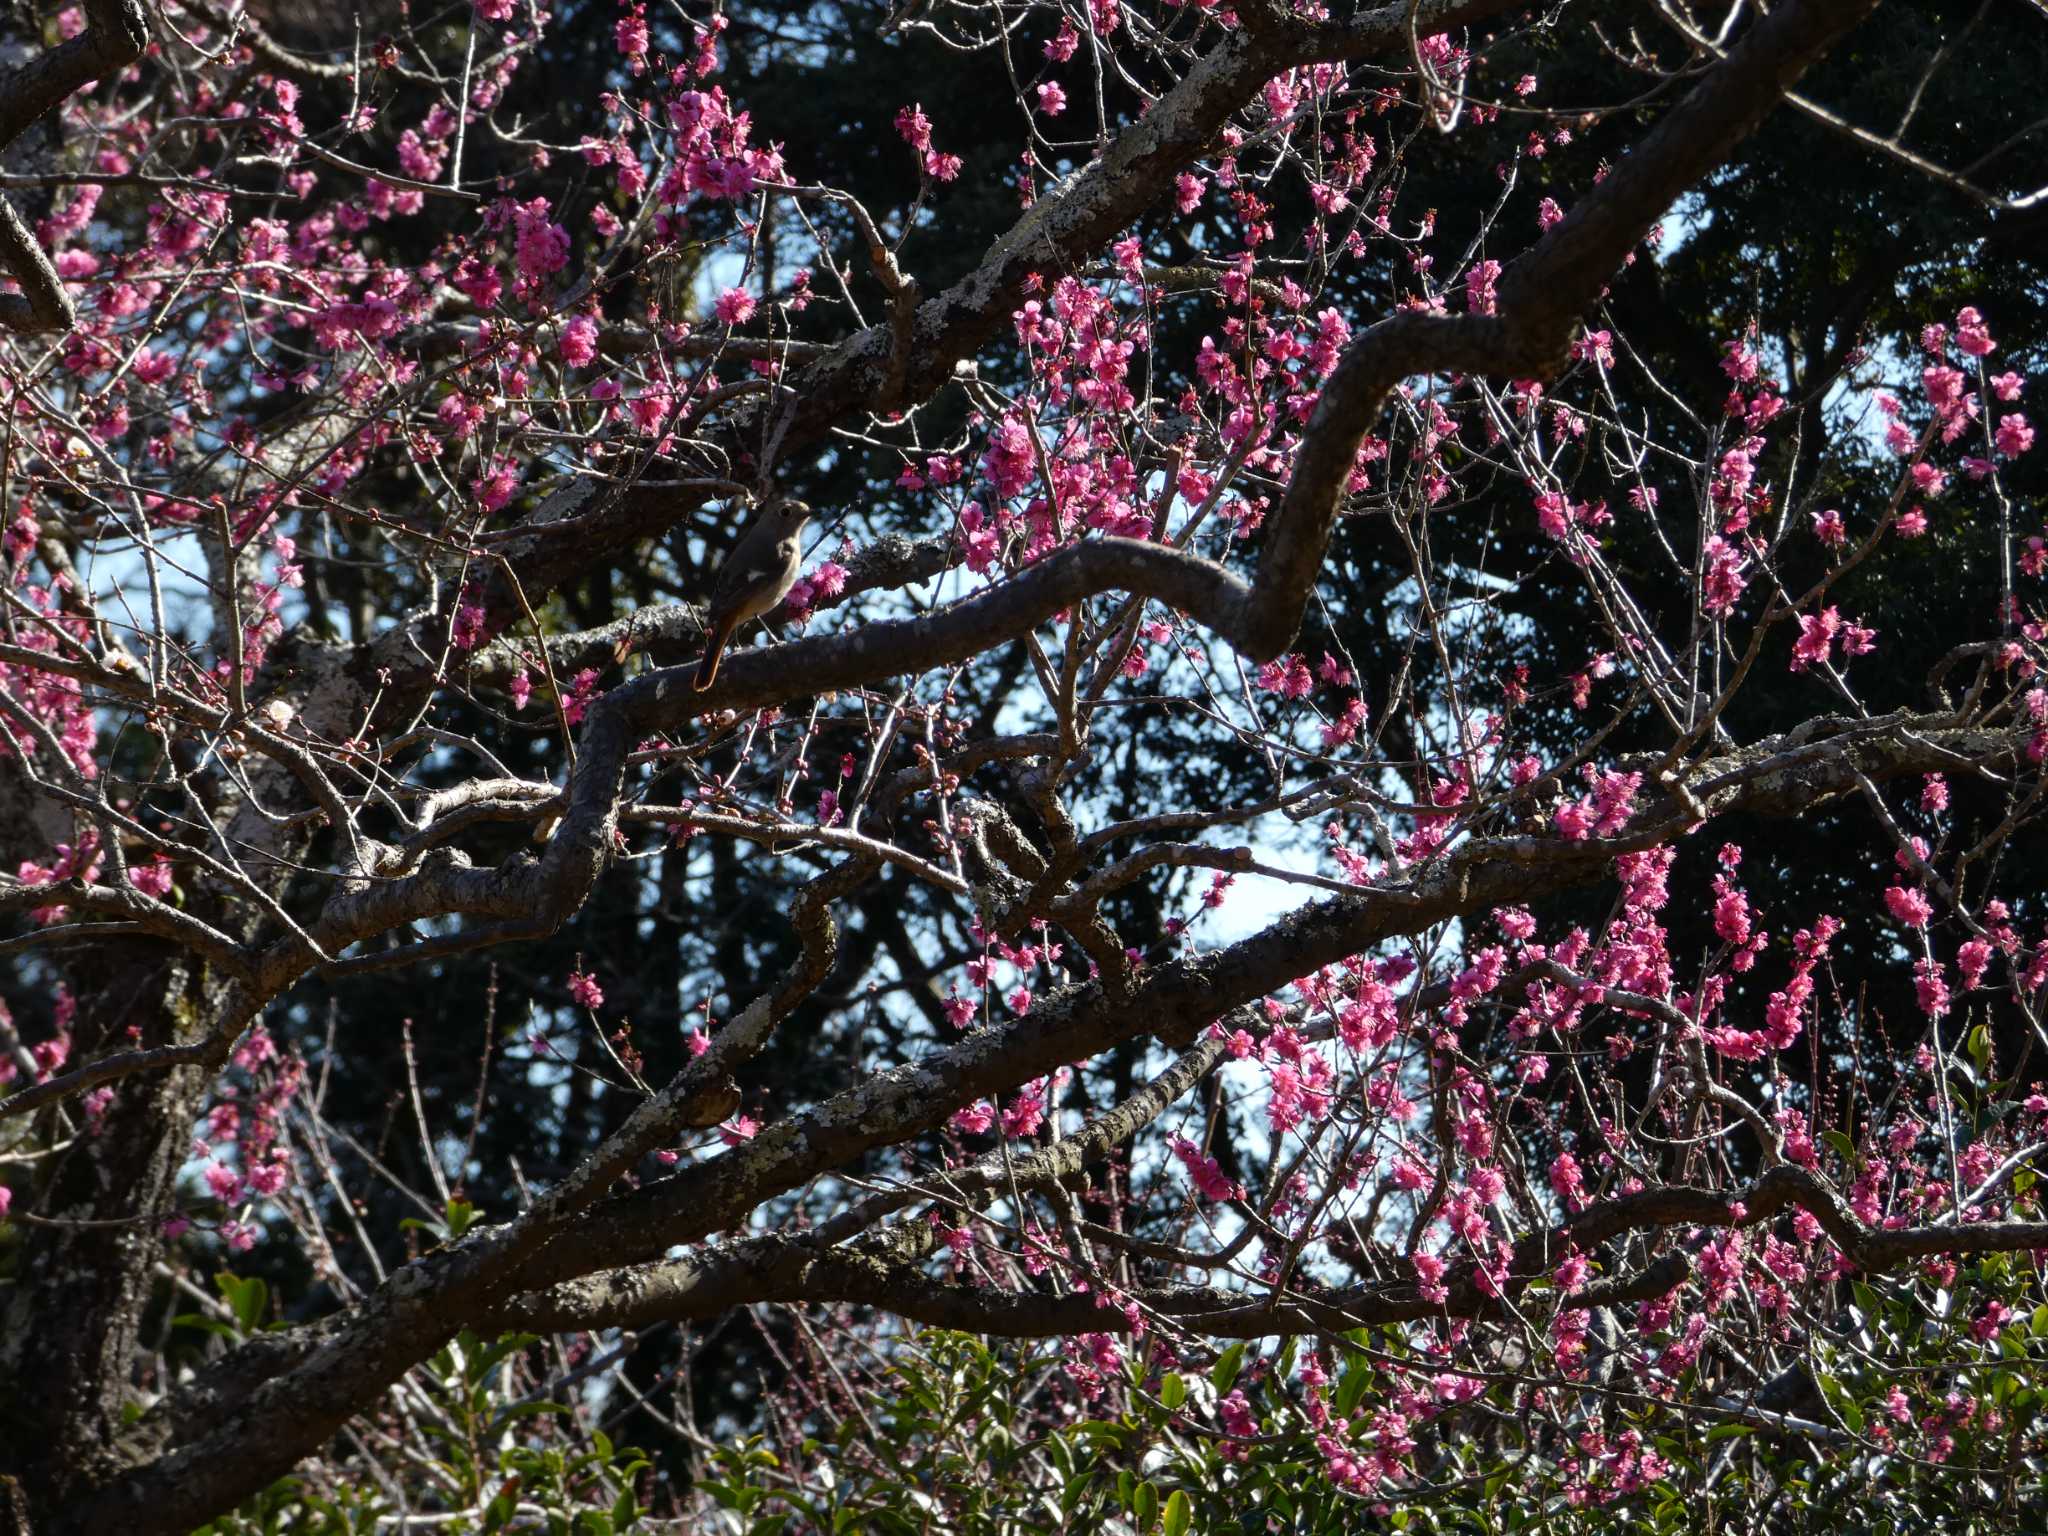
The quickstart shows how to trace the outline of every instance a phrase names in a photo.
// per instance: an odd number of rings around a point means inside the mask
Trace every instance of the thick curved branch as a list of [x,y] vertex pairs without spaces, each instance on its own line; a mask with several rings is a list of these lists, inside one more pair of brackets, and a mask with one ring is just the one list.
[[[1156,599],[1195,617],[1257,662],[1279,655],[1292,643],[1321,566],[1360,444],[1399,381],[1422,373],[1546,376],[1565,359],[1573,329],[1622,263],[1684,190],[1725,159],[1782,97],[1784,89],[1875,6],[1875,0],[1793,0],[1756,25],[1591,193],[1502,275],[1500,314],[1454,316],[1410,310],[1382,320],[1355,339],[1322,388],[1251,584],[1194,555],[1132,540],[1102,539],[1064,549],[1021,575],[942,614],[802,641],[733,660],[700,706],[745,706],[859,684],[965,656],[970,630],[980,646],[1016,637],[1074,601],[1115,589]],[[967,279],[920,311],[918,357],[900,393],[922,399],[1009,311],[1012,286],[1116,231],[1151,200],[1145,178],[1182,164],[1234,108],[1245,74],[1273,67],[1271,40],[1235,39],[1210,56],[1067,188],[1040,201]],[[878,326],[790,379],[798,426],[785,435],[785,451],[849,411],[899,404],[883,397],[891,334]],[[630,516],[578,549],[583,560],[632,522]],[[546,569],[547,555],[522,550],[522,568]]]
[[[140,0],[86,0],[87,28],[82,33],[17,65],[0,69],[0,149],[12,143],[36,121],[88,83],[115,76],[140,57],[148,40],[147,17]],[[4,197],[0,195],[0,271],[21,285],[21,295],[0,295],[0,330],[31,332],[68,330],[75,322],[75,310],[53,266],[27,226]]]
[[75,307],[50,261],[37,243],[33,233],[5,197],[0,193],[0,272],[14,278],[22,288],[20,295],[0,294],[0,329],[26,334],[68,330],[76,321]]
[[[477,1311],[503,1296],[642,1261],[736,1224],[763,1201],[874,1150],[929,1131],[962,1103],[994,1095],[1140,1034],[1195,1030],[1302,975],[1396,935],[1605,875],[1616,853],[1674,838],[1701,812],[1770,809],[1778,796],[1802,809],[1872,778],[1952,766],[1959,755],[2010,766],[2019,760],[2011,735],[1953,731],[1944,720],[1921,732],[1895,721],[1778,754],[1712,764],[1697,797],[1651,808],[1641,831],[1621,839],[1478,838],[1387,886],[1333,898],[1221,952],[1156,967],[1131,999],[1089,984],[1046,998],[1025,1018],[863,1081],[707,1164],[602,1202],[508,1276],[503,1236],[487,1232],[405,1267],[364,1304],[266,1348],[296,1361],[168,1453],[104,1490],[92,1513],[109,1524],[140,1509],[210,1512],[225,1490],[251,1490],[310,1448]],[[1868,10],[1870,0],[1791,0],[1754,29],[1673,115],[1680,125],[1645,141],[1635,173],[1615,175],[1514,270],[1501,317],[1398,315],[1365,333],[1329,382],[1253,588],[1219,567],[1156,544],[1104,539],[1063,551],[1009,581],[934,615],[735,657],[711,695],[693,695],[678,674],[654,672],[593,706],[562,822],[545,855],[478,870],[453,853],[397,878],[366,877],[343,890],[308,932],[327,951],[421,917],[483,916],[526,928],[560,922],[577,909],[609,857],[629,744],[653,728],[682,723],[711,707],[748,705],[853,685],[978,652],[1097,592],[1119,587],[1184,609],[1256,658],[1286,648],[1313,583],[1358,440],[1399,377],[1442,370],[1523,372],[1560,352],[1580,309],[1680,188],[1717,162],[1801,68]],[[1230,39],[1061,194],[1047,197],[964,283],[919,310],[919,354],[900,386],[911,397],[1004,317],[1025,274],[1061,264],[1117,230],[1285,58],[1290,33]],[[805,432],[876,405],[892,347],[884,331],[866,348],[859,337],[793,379]],[[318,959],[291,938],[265,958],[266,979],[287,980]],[[612,549],[629,520],[577,538],[576,565]],[[528,585],[548,582],[550,551],[517,553]],[[1428,28],[1487,8],[1423,7]]]
[[[1006,325],[1031,276],[1079,269],[1096,259],[1114,236],[1163,198],[1179,173],[1208,151],[1230,116],[1254,100],[1266,81],[1296,66],[1385,55],[1407,49],[1411,35],[1443,32],[1513,10],[1513,0],[1398,0],[1326,29],[1299,25],[1227,35],[1086,167],[1042,194],[969,274],[918,307],[901,369],[891,365],[900,345],[892,323],[872,325],[790,372],[778,394],[756,411],[792,413],[782,430],[781,453],[786,458],[824,440],[831,429],[851,417],[900,410],[927,399],[954,377],[955,368]],[[628,492],[598,525],[567,534],[542,527],[510,545],[529,591],[552,587],[587,565],[664,531],[686,508],[670,492]],[[761,439],[761,417],[742,412],[725,434],[732,445],[745,450]]]
[[[587,1264],[633,1262],[731,1225],[763,1200],[873,1150],[934,1128],[959,1105],[997,1094],[1142,1034],[1189,1037],[1229,1011],[1392,937],[1418,933],[1442,921],[1524,901],[1607,876],[1616,854],[1672,840],[1694,826],[1696,814],[1789,814],[1854,791],[1859,773],[1889,780],[1963,759],[2012,768],[2024,754],[2024,740],[2013,732],[1957,730],[1893,719],[1793,748],[1774,742],[1706,765],[1704,792],[1645,809],[1639,831],[1611,839],[1476,837],[1395,883],[1318,902],[1225,949],[1155,967],[1127,1000],[1094,983],[1052,995],[1007,1027],[981,1033],[917,1063],[883,1072],[782,1123],[708,1167],[625,1194],[595,1212],[577,1252]],[[544,1263],[522,1281],[542,1285],[569,1277]]]
[[[1218,1287],[1139,1288],[1128,1293],[1140,1312],[1213,1337],[1251,1338],[1314,1330],[1341,1332],[1363,1326],[1494,1315],[1532,1282],[1547,1277],[1568,1253],[1587,1251],[1617,1235],[1692,1227],[1753,1227],[1794,1208],[1808,1210],[1862,1272],[1877,1273],[1926,1254],[2028,1252],[2048,1245],[2048,1223],[2010,1222],[1884,1230],[1859,1223],[1834,1189],[1806,1169],[1783,1164],[1743,1191],[1721,1192],[1680,1185],[1650,1189],[1599,1203],[1554,1228],[1521,1239],[1499,1293],[1488,1293],[1467,1272],[1453,1274],[1443,1300],[1428,1299],[1409,1281],[1370,1283],[1338,1290],[1264,1298]],[[772,1237],[699,1259],[646,1264],[573,1282],[510,1303],[492,1319],[498,1326],[539,1331],[625,1327],[707,1318],[739,1304],[866,1304],[921,1323],[1005,1336],[1041,1338],[1133,1330],[1132,1316],[1088,1293],[1011,1292],[935,1281],[914,1264],[892,1263],[877,1253],[826,1249],[813,1239]],[[1690,1277],[1691,1264],[1682,1253],[1666,1253],[1640,1272],[1600,1279],[1559,1300],[1567,1309],[1615,1305],[1666,1294]]]
[[[1702,765],[1700,792],[1646,807],[1640,831],[1609,839],[1473,838],[1393,884],[1319,902],[1226,949],[1154,967],[1129,998],[1091,982],[1042,999],[1028,1015],[909,1064],[872,1074],[824,1102],[774,1124],[717,1159],[601,1202],[510,1273],[497,1227],[406,1266],[364,1303],[296,1333],[263,1341],[280,1368],[255,1394],[190,1421],[193,1436],[105,1490],[93,1509],[111,1520],[148,1505],[200,1512],[225,1490],[249,1490],[305,1452],[473,1317],[521,1292],[536,1292],[608,1268],[622,1270],[741,1223],[760,1203],[876,1150],[937,1128],[959,1105],[994,1096],[1141,1034],[1191,1036],[1232,1010],[1396,935],[1605,877],[1617,854],[1677,838],[1703,813],[1787,814],[1856,790],[1859,773],[1881,781],[1971,762],[2012,772],[2025,759],[2025,733],[1958,729],[1942,721],[1901,717],[1869,722],[1820,722],[1820,739],[1770,743]],[[578,781],[554,845],[596,834],[608,843],[618,778],[633,731],[615,703],[593,714]],[[1655,1191],[1677,1214],[1648,1197],[1628,1196],[1578,1215],[1563,1234],[1582,1249],[1624,1231],[1671,1221],[1731,1219],[1719,1193]],[[496,900],[574,906],[605,846],[597,842],[552,867],[568,885],[550,889],[547,860],[495,871],[452,870],[453,891],[473,877]],[[1780,1165],[1759,1184],[1752,1198],[1804,1196],[1825,1228],[1861,1263],[1912,1253],[1913,1234],[1866,1234],[1799,1169]],[[357,919],[420,905],[428,889],[414,876],[363,889],[351,909]],[[1943,1243],[1996,1243],[2009,1236],[2001,1226],[1942,1228]],[[1542,1233],[1518,1271],[1554,1262]],[[2048,1230],[2028,1228],[2014,1246],[2048,1245]]]
[[0,148],[10,144],[39,119],[85,85],[116,75],[140,57],[148,41],[147,15],[141,0],[85,0],[86,31],[20,64],[0,70]]
[[1402,379],[1426,372],[1541,378],[1556,370],[1567,354],[1572,330],[1628,255],[1685,190],[1724,160],[1782,99],[1785,92],[1835,41],[1875,9],[1875,0],[1794,0],[1760,21],[1565,218],[1505,270],[1499,282],[1499,315],[1450,316],[1411,311],[1389,317],[1359,335],[1326,382],[1307,425],[1289,484],[1261,555],[1245,650],[1258,660],[1278,654],[1290,645],[1317,575],[1360,444],[1379,415],[1387,395]]

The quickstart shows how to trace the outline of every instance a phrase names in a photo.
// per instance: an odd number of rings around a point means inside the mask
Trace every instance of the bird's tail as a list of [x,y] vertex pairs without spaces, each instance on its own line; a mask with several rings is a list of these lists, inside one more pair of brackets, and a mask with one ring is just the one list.
[[714,625],[709,633],[707,648],[700,662],[693,681],[695,691],[707,691],[715,681],[722,653],[729,631],[723,626]]

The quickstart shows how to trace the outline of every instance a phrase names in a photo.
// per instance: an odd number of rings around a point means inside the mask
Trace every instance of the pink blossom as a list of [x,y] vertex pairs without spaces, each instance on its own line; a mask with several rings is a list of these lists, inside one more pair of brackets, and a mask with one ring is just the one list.
[[715,313],[720,321],[731,326],[744,325],[751,319],[758,303],[752,294],[740,287],[729,287],[721,292],[715,303]]
[[597,357],[598,325],[594,317],[587,314],[578,314],[570,319],[564,327],[557,345],[558,356],[565,366],[580,367],[588,364]]
[[147,862],[129,867],[130,883],[138,890],[153,897],[162,898],[172,890],[174,870],[169,856],[157,852]]
[[1572,1209],[1576,1209],[1581,1202],[1583,1187],[1583,1173],[1579,1163],[1570,1150],[1560,1152],[1553,1161],[1548,1174],[1548,1179],[1552,1189]]
[[629,14],[618,19],[614,24],[614,39],[620,53],[637,64],[647,54],[650,38],[643,5],[636,4]]
[[1433,1303],[1441,1303],[1448,1299],[1448,1288],[1441,1283],[1448,1267],[1444,1260],[1436,1255],[1425,1252],[1416,1252],[1411,1261],[1416,1277],[1418,1290],[1424,1299]]
[[1304,657],[1291,653],[1264,664],[1258,671],[1257,682],[1260,687],[1288,699],[1306,698],[1314,687],[1314,678]]
[[1932,1017],[1938,1017],[1949,1011],[1951,1004],[1950,993],[1939,962],[1929,959],[1922,959],[1915,966],[1915,983],[1916,999],[1923,1012]]
[[1991,960],[1992,946],[1988,940],[1981,938],[1973,938],[1959,946],[1957,956],[1958,969],[1966,990],[1973,990],[1980,986]]
[[1594,812],[1584,801],[1572,801],[1558,807],[1553,816],[1553,822],[1560,835],[1569,840],[1585,840],[1590,834],[1594,821]]
[[501,462],[493,467],[485,474],[472,481],[472,490],[481,506],[487,511],[499,511],[510,502],[518,487],[519,473],[517,467],[509,463]]
[[458,605],[451,631],[451,642],[456,649],[467,651],[475,648],[484,638],[486,627],[486,614],[484,608],[474,603],[466,602]]
[[570,725],[581,723],[591,700],[595,695],[599,674],[594,668],[583,668],[572,679],[569,691],[563,702],[565,717]]
[[289,1180],[289,1171],[282,1163],[266,1162],[257,1165],[248,1172],[245,1181],[246,1189],[253,1194],[266,1197],[275,1196],[284,1189]]
[[1490,315],[1496,312],[1497,297],[1495,285],[1503,269],[1498,261],[1487,260],[1474,263],[1466,274],[1467,309],[1471,314]]
[[1327,752],[1356,739],[1365,726],[1368,718],[1367,706],[1362,698],[1354,696],[1345,705],[1335,720],[1324,725],[1320,732],[1323,751]]
[[1027,1138],[1036,1134],[1044,1123],[1046,1084],[1042,1080],[1025,1088],[1002,1114],[1002,1124],[1006,1135]]
[[1801,672],[1816,662],[1824,664],[1828,661],[1833,641],[1841,631],[1841,619],[1837,609],[1829,606],[1819,614],[1799,617],[1800,634],[1794,645],[1790,671]]
[[1202,1154],[1194,1143],[1183,1137],[1175,1137],[1171,1145],[1175,1155],[1181,1159],[1202,1198],[1215,1202],[1244,1199],[1242,1187],[1224,1176],[1216,1159]]
[[929,118],[922,112],[921,105],[911,105],[900,108],[895,118],[895,127],[900,136],[913,148],[921,152],[928,151],[931,145],[932,124]]
[[1056,82],[1048,81],[1039,85],[1036,92],[1041,112],[1048,116],[1057,116],[1065,111],[1067,104],[1067,97],[1062,87]]
[[570,238],[565,228],[549,219],[549,204],[546,198],[537,198],[515,208],[515,260],[522,279],[532,282],[559,271],[567,265],[570,251]]
[[603,1004],[604,995],[598,983],[592,975],[579,970],[571,975],[568,981],[569,992],[577,1005],[593,1011]]
[[1894,920],[1908,927],[1924,927],[1931,918],[1932,906],[1925,894],[1917,888],[1893,885],[1886,888],[1883,901]]
[[1602,368],[1612,368],[1614,361],[1611,332],[1601,330],[1587,332],[1579,339],[1572,342],[1571,355],[1576,360],[1590,360]]
[[1595,775],[1590,769],[1587,776],[1594,789],[1593,800],[1595,819],[1594,830],[1603,837],[1616,835],[1625,827],[1633,815],[1635,797],[1639,792],[1643,777],[1640,772],[1618,773],[1601,771]]
[[1970,356],[1983,357],[1995,349],[1995,343],[1990,336],[1980,313],[1974,307],[1967,307],[1958,312],[1956,341],[1959,349]]
[[953,1112],[947,1123],[962,1137],[982,1137],[995,1122],[995,1107],[985,1099]]
[[[1566,1256],[1552,1273],[1559,1292],[1569,1295],[1582,1287],[1591,1272],[1591,1261],[1581,1252],[1574,1251]],[[1583,1317],[1583,1312],[1568,1314]]]
[[1724,617],[1732,611],[1748,583],[1745,575],[1746,559],[1738,549],[1718,534],[1706,539],[1703,549],[1705,568],[1701,603],[1703,610],[1711,616]]
[[1722,888],[1714,906],[1714,927],[1718,936],[1728,943],[1740,946],[1748,943],[1751,933],[1751,918],[1747,894],[1738,887],[1730,885]]

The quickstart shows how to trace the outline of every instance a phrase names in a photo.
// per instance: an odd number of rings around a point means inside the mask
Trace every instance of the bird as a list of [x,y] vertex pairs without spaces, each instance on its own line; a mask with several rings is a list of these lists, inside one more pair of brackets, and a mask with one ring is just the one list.
[[795,584],[801,564],[801,535],[812,510],[803,502],[787,496],[775,496],[763,508],[720,565],[707,611],[708,646],[694,677],[694,690],[705,691],[714,684],[724,644],[743,623],[775,610]]
[[689,1129],[708,1129],[728,1121],[739,1110],[742,1100],[741,1091],[735,1079],[729,1075],[700,1089],[680,1104],[682,1124]]

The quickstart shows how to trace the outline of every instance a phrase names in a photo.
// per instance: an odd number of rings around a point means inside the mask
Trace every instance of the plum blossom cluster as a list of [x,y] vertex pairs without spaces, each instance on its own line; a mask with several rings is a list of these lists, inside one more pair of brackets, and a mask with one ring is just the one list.
[[[270,1034],[258,1025],[232,1054],[233,1077],[217,1086],[214,1100],[191,1150],[198,1185],[221,1214],[209,1225],[230,1252],[246,1252],[262,1238],[266,1225],[258,1216],[262,1203],[282,1199],[297,1180],[284,1122],[304,1082],[304,1067],[297,1057],[280,1051]],[[196,1224],[193,1214],[180,1214],[167,1222],[168,1235],[177,1236]]]

